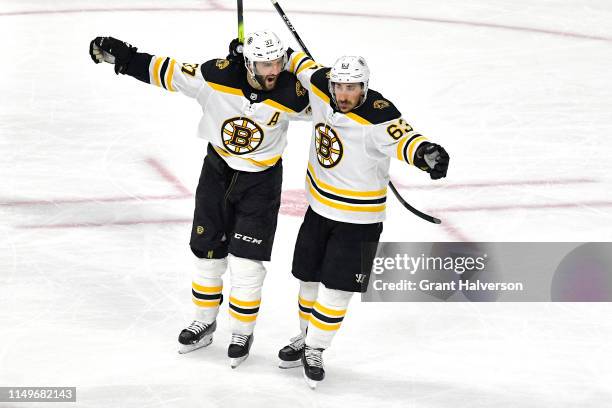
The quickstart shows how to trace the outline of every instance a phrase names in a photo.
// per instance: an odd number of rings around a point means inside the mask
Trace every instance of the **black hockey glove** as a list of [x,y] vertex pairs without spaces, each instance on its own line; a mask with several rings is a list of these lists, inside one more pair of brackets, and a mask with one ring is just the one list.
[[420,168],[420,169],[429,173],[431,178],[435,180],[446,177],[449,161],[449,155],[443,147],[437,144],[425,142],[417,149],[415,160],[415,165]]
[[89,54],[94,62],[97,63],[106,62],[115,65],[115,74],[125,73],[130,62],[137,50],[138,49],[127,43],[112,37],[96,37],[90,44]]
[[230,42],[229,47],[229,55],[225,58],[234,63],[244,65],[243,44],[236,38]]

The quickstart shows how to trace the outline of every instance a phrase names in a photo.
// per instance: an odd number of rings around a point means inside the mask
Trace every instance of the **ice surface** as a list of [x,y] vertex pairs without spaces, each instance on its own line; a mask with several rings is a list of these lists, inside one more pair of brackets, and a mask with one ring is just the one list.
[[[292,250],[304,205],[302,191],[310,126],[305,123],[292,124],[284,164],[284,202],[251,357],[233,371],[225,355],[229,337],[226,305],[222,306],[219,329],[211,347],[181,356],[176,353],[177,332],[193,317],[190,297],[191,255],[187,245],[195,190],[205,149],[202,141],[194,137],[200,106],[188,99],[114,74],[110,65],[94,65],[86,52],[90,39],[109,34],[138,46],[141,51],[172,56],[181,62],[200,62],[225,55],[228,41],[235,36],[235,3],[230,1],[3,1],[0,6],[0,305],[0,386],[78,386],[78,407],[231,407],[235,406],[356,407],[602,407],[612,399],[610,304],[371,304],[354,301],[332,348],[324,353],[328,377],[315,393],[305,387],[299,370],[280,371],[276,366],[276,352],[297,332],[296,283],[290,274]],[[431,225],[409,214],[391,197],[382,241],[610,241],[612,237],[612,140],[612,4],[599,0],[565,1],[322,1],[286,1],[281,3],[316,59],[327,65],[343,54],[365,55],[372,69],[371,85],[395,103],[415,129],[444,145],[452,157],[448,179],[435,183],[419,171],[394,162],[391,174],[409,203],[444,220],[442,226]],[[245,2],[245,30],[272,28],[288,40],[290,36],[267,1]]]

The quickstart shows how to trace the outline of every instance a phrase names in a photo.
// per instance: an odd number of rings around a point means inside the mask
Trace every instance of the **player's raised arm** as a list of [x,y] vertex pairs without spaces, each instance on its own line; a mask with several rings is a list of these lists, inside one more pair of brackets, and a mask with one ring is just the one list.
[[[429,142],[426,137],[415,131],[397,112],[399,118],[376,125],[374,132],[374,142],[378,150],[391,157],[394,157],[429,173],[432,179],[437,179],[445,177],[447,172],[449,161],[449,155],[443,147],[437,144]],[[385,99],[381,99],[373,103],[378,105],[373,108],[382,110],[391,109],[395,109],[391,103]]]
[[98,37],[91,41],[89,52],[91,57],[95,63],[107,62],[114,65],[116,74],[126,74],[146,83],[152,84],[172,92],[180,92],[191,97],[196,97],[205,83],[199,68],[199,64],[179,64],[172,58],[137,52],[137,48],[123,41],[110,37]]
[[310,77],[319,69],[323,67],[318,64],[304,52],[300,51],[296,51],[288,47],[287,52],[287,62],[285,69],[296,76],[301,83],[311,92],[311,84]]

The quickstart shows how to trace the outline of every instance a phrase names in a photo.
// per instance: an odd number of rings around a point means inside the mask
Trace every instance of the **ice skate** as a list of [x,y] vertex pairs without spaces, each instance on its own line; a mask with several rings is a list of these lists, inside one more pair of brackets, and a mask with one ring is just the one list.
[[178,338],[179,344],[179,348],[178,352],[181,354],[185,354],[200,348],[205,347],[211,344],[213,339],[213,334],[216,329],[216,320],[209,324],[194,320],[188,327],[182,330]]
[[298,367],[302,365],[302,357],[304,349],[305,341],[305,333],[300,333],[298,336],[291,338],[291,343],[279,350],[278,356],[280,360],[279,364],[279,368],[285,369]]
[[250,335],[232,334],[231,342],[228,348],[228,357],[230,357],[230,362],[232,369],[238,367],[241,363],[247,359],[254,338],[253,334]]
[[304,367],[303,375],[307,384],[311,389],[315,389],[320,382],[324,379],[325,375],[324,367],[323,366],[322,353],[324,349],[313,348],[305,345],[303,354],[301,359]]

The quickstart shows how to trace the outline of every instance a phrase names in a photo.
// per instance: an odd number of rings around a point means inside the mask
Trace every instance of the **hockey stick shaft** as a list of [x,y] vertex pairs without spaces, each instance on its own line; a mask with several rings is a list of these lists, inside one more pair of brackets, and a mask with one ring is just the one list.
[[243,0],[237,0],[237,8],[238,30],[238,39],[240,43],[244,43],[244,30],[243,9]]
[[[431,223],[440,224],[442,220],[424,213],[407,203],[399,193],[391,181],[389,181],[389,187],[401,204],[408,210],[415,215]],[[273,5],[302,49],[310,58],[314,60],[311,53],[310,53],[299,35],[293,25],[280,5],[279,5],[277,0],[270,0]]]
[[310,58],[314,60],[314,59],[304,43],[287,16],[280,5],[279,5],[277,0],[270,0],[275,8],[298,43],[302,49]]

